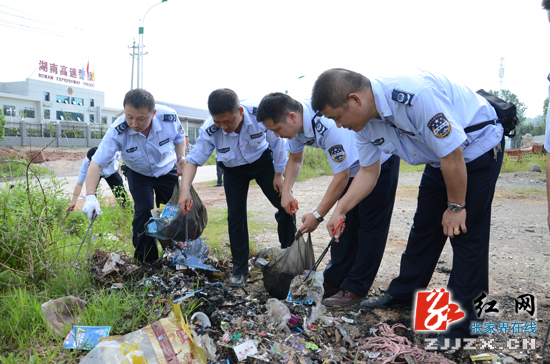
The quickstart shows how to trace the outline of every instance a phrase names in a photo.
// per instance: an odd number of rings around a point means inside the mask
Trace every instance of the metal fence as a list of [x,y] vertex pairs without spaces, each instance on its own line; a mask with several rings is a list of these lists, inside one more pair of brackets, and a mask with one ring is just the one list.
[[14,122],[16,123],[10,122],[6,122],[5,127],[5,136],[11,136],[16,137],[21,135],[20,132],[20,127],[19,129],[20,123],[18,122]]
[[103,125],[90,125],[91,135],[91,139],[102,139],[108,129],[108,127]]
[[73,125],[66,123],[60,122],[61,128],[61,133],[65,135],[65,137],[70,138],[86,138],[86,125],[72,124]]
[[57,136],[56,129],[54,125],[34,124],[27,124],[26,127],[26,133],[27,137],[53,138]]

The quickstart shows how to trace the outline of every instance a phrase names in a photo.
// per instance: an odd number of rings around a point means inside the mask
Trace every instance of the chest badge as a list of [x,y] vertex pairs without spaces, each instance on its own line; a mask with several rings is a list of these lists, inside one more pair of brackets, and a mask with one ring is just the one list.
[[449,135],[451,131],[451,125],[444,115],[443,113],[439,113],[430,119],[427,125],[429,129],[433,132],[435,136],[439,138],[443,138]]
[[332,159],[336,162],[341,162],[345,160],[346,156],[345,150],[341,144],[330,147],[328,150]]
[[385,141],[384,138],[378,138],[380,139],[376,139],[373,143],[374,146],[378,146],[382,145]]

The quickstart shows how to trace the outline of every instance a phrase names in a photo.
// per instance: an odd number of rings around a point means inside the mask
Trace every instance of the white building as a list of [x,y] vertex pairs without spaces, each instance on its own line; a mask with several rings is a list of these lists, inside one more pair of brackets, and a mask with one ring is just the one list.
[[70,121],[108,125],[112,123],[116,116],[122,109],[109,108],[104,106],[104,92],[96,90],[92,88],[69,84],[64,84],[28,78],[24,81],[16,82],[0,82],[0,100],[7,123],[19,122],[22,115],[28,124],[47,124],[57,121]]
[[[0,82],[0,104],[6,119],[6,131],[4,140],[0,141],[0,145],[37,145],[46,144],[54,138],[62,134],[66,137],[57,140],[54,146],[97,146],[109,126],[124,112],[122,108],[105,107],[104,102],[104,91],[94,90],[93,76],[83,79],[78,76],[79,72],[68,73],[69,77],[60,77],[52,72],[51,66],[42,68],[41,62],[41,72],[37,73],[40,79],[28,78],[24,81],[14,82]],[[157,103],[171,107],[176,111],[186,133],[193,144],[198,136],[198,130],[206,119],[210,116],[207,110],[188,107],[168,102],[157,101]]]

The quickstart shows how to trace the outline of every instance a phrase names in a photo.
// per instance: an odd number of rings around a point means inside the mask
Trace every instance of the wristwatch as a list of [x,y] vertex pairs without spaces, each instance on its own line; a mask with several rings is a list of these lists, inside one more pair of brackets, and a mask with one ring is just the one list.
[[178,161],[182,159],[186,157],[182,156],[178,158],[177,157],[177,162],[180,162]]
[[318,210],[313,210],[313,214],[318,223],[321,223],[324,219],[325,218],[316,211]]
[[453,212],[459,212],[465,208],[466,206],[466,204],[465,204],[462,206],[458,204],[454,203],[452,203],[448,201],[447,204],[449,209]]

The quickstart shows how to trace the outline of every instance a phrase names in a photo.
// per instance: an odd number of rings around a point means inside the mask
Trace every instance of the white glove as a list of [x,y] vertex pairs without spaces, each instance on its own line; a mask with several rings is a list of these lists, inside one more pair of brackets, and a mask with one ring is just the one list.
[[82,207],[82,212],[84,212],[91,221],[95,213],[97,216],[101,215],[101,210],[100,205],[95,195],[87,195],[85,198],[85,202],[83,208]]

